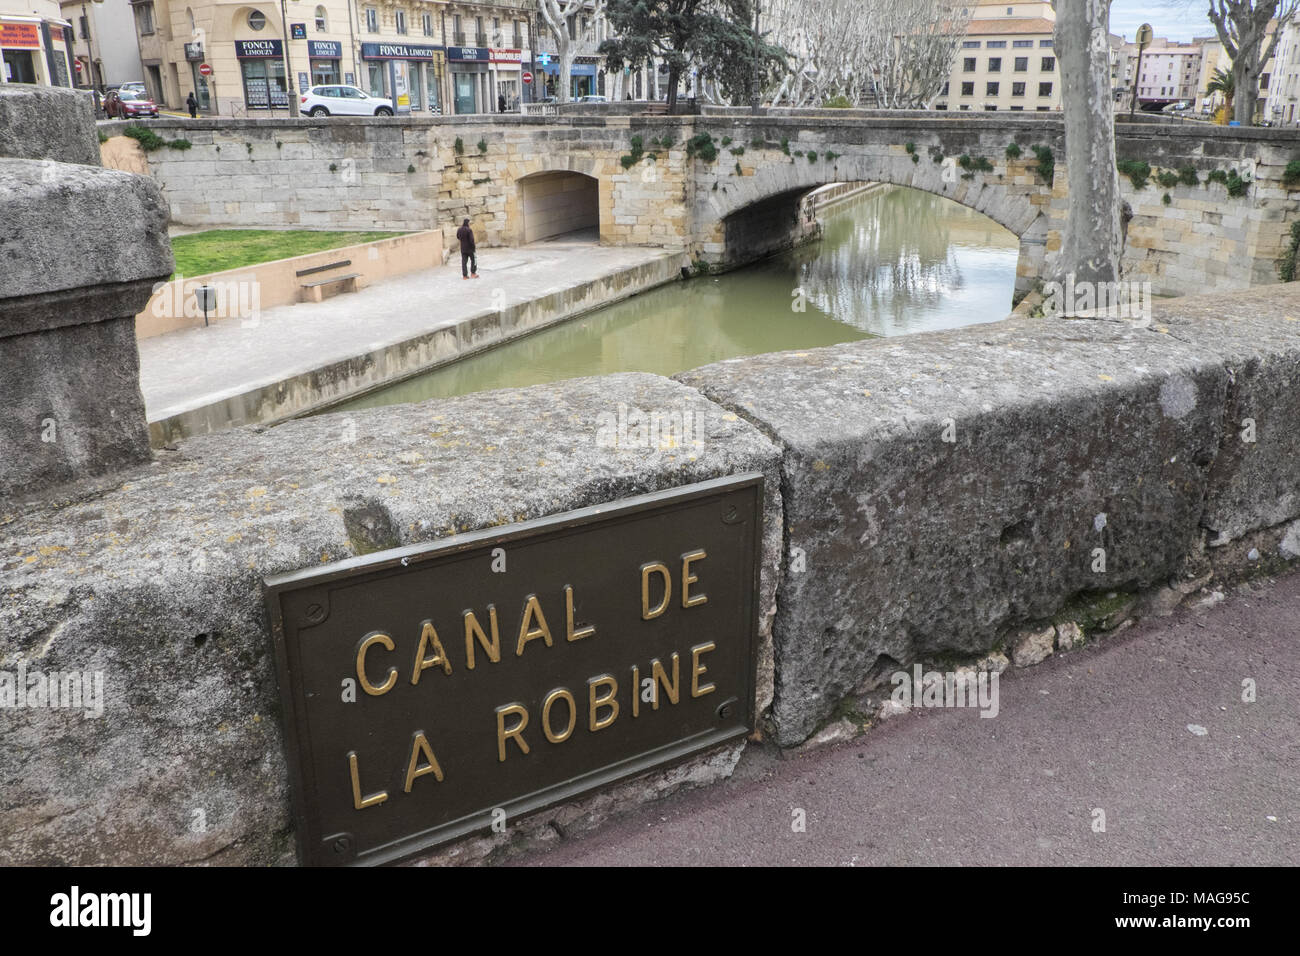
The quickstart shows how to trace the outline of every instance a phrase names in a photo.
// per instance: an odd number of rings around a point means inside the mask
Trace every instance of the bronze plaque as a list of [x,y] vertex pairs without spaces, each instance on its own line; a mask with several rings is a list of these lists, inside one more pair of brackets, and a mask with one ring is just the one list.
[[268,578],[267,601],[273,631],[301,860],[316,865],[382,864],[474,832],[502,831],[520,816],[748,733],[754,724],[758,570],[762,531],[762,476],[749,473]]

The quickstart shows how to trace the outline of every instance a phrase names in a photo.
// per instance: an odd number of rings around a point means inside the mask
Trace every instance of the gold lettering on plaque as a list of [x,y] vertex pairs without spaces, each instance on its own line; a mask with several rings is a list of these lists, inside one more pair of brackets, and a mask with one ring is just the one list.
[[[522,734],[523,730],[527,727],[529,720],[528,712],[522,704],[515,703],[496,708],[499,761],[503,763],[506,758],[506,739],[513,738],[524,755],[530,753],[530,748]],[[506,718],[514,713],[520,716],[520,721],[508,730],[505,725]]]
[[651,675],[656,684],[653,702],[653,709],[658,710],[660,698],[658,687],[662,687],[672,704],[677,704],[679,700],[679,654],[674,651],[671,656],[672,666],[672,679],[670,684],[668,680],[668,676],[661,662],[657,658],[651,661]]
[[[410,793],[415,779],[432,772],[438,782],[443,782],[444,776],[436,757],[422,729],[414,734],[412,740],[412,747],[405,780],[405,792]],[[422,755],[426,761],[425,766],[417,766],[418,760]]]
[[[641,568],[641,594],[642,620],[650,620],[663,614],[667,607],[671,596],[671,581],[669,569],[662,562],[645,563]],[[652,608],[650,602],[650,574],[658,574],[662,576],[664,592],[662,599],[656,607]]]
[[[543,730],[548,741],[554,744],[562,743],[570,737],[575,729],[577,716],[576,702],[571,692],[564,688],[556,688],[547,695],[543,704],[542,717]],[[568,724],[562,733],[557,734],[552,730],[550,714],[552,707],[556,701],[561,699],[567,702],[569,713]]]
[[698,698],[712,692],[717,688],[711,683],[703,685],[699,685],[699,677],[707,671],[706,667],[701,664],[700,659],[702,655],[716,649],[716,645],[713,641],[691,647],[692,662],[691,691],[692,698]]
[[359,778],[358,759],[355,750],[347,754],[348,759],[354,800],[354,808],[358,810],[381,804],[389,798],[386,791],[378,791],[363,798],[361,794],[361,790]]
[[475,666],[475,658],[474,641],[477,640],[487,654],[490,661],[494,663],[500,662],[500,646],[497,611],[494,605],[488,604],[490,637],[490,643],[473,610],[465,610],[463,614],[467,665],[468,669],[473,670]]
[[[422,631],[415,657],[411,679],[412,685],[417,685],[423,670],[435,666],[441,666],[445,674],[449,675],[453,672],[450,660],[441,643],[431,620],[425,620],[423,624]],[[426,649],[431,645],[433,649],[433,656],[425,657]]]
[[[588,680],[589,690],[589,729],[594,732],[609,726],[617,718],[619,711],[619,705],[615,697],[617,693],[618,685],[617,681],[613,676],[606,674]],[[609,714],[605,717],[598,717],[598,713],[601,707],[609,707]],[[605,687],[609,689],[607,694],[599,695],[597,691],[598,687]]]
[[596,627],[589,625],[575,630],[573,587],[565,585],[567,641],[572,642],[585,638],[595,633]]
[[395,647],[393,640],[388,635],[381,632],[373,632],[362,640],[358,647],[356,658],[356,670],[358,681],[367,694],[374,696],[380,696],[390,691],[397,681],[398,673],[395,667],[389,669],[385,682],[377,687],[370,682],[367,676],[365,666],[365,659],[367,651],[375,644],[382,644],[387,650],[392,651]]
[[690,585],[697,582],[698,578],[691,572],[690,566],[693,562],[705,559],[707,555],[705,549],[698,549],[682,556],[682,607],[687,608],[704,604],[708,600],[707,595],[699,594],[693,597],[690,594]]
[[[536,594],[530,594],[527,598],[521,621],[516,654],[521,656],[528,641],[539,638],[543,638],[547,647],[553,646],[551,633],[546,621]],[[533,624],[534,617],[537,623]]]

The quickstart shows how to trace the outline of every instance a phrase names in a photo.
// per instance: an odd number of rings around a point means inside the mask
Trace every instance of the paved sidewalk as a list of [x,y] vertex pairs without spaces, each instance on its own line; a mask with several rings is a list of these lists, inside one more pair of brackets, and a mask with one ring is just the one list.
[[[782,759],[751,747],[730,782],[644,806],[624,819],[542,853],[516,858],[511,865],[1034,865],[1300,865],[1300,579],[1299,572],[1258,590],[1238,588],[1216,607],[1184,610],[1172,618],[1150,622],[1027,670],[1006,674],[1000,684],[1000,715],[986,720],[973,710],[926,710],[894,718],[854,741]],[[1242,702],[1242,680],[1255,681],[1258,700]],[[806,833],[792,832],[795,809],[806,811]],[[1092,830],[1097,809],[1105,812],[1105,833]]]
[[599,246],[592,243],[557,240],[515,248],[479,248],[479,280],[462,280],[458,252],[454,251],[447,265],[375,284],[357,293],[340,295],[318,303],[305,303],[266,309],[255,324],[232,320],[146,339],[140,341],[141,385],[149,421],[157,421],[182,410],[202,406],[442,328],[454,326],[472,316],[545,295],[646,263],[669,254],[659,249]]

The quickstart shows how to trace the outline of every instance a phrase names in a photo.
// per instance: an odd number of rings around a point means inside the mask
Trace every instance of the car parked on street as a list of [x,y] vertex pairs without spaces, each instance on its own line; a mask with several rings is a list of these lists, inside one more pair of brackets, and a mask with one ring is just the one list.
[[111,118],[133,118],[145,116],[158,118],[159,112],[157,105],[142,91],[118,89],[110,92],[105,96],[103,106],[106,115]]
[[316,117],[335,115],[372,116],[394,116],[392,100],[369,95],[357,87],[344,85],[323,85],[313,87],[301,94],[300,113]]

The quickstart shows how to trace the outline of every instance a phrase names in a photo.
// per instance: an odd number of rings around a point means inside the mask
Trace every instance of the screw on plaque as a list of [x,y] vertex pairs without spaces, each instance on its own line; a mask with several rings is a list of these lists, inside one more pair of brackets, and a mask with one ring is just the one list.
[[722,519],[723,523],[730,524],[736,524],[744,521],[744,517],[738,506],[733,502],[725,505]]
[[726,720],[730,719],[735,713],[735,707],[736,701],[734,698],[719,705],[717,709],[717,714],[719,719]]
[[336,854],[346,854],[351,848],[351,838],[346,835],[342,835],[333,840],[332,848]]
[[314,602],[305,609],[304,618],[307,623],[313,625],[321,623],[326,618],[327,614],[325,606],[319,602]]

